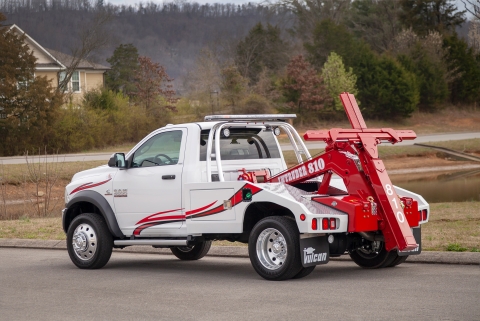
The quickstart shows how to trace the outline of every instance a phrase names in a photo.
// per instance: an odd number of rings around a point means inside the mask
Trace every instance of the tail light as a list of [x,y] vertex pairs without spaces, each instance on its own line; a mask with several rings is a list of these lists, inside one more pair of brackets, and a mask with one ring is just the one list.
[[317,224],[317,220],[318,219],[314,218],[312,220],[312,230],[317,230],[318,228]]
[[336,219],[334,218],[330,218],[330,228],[331,230],[335,230],[336,228]]
[[323,218],[322,221],[322,229],[324,230],[328,230],[329,228],[329,219],[327,218]]
[[427,210],[423,210],[419,211],[421,212],[421,221],[426,221],[427,219]]

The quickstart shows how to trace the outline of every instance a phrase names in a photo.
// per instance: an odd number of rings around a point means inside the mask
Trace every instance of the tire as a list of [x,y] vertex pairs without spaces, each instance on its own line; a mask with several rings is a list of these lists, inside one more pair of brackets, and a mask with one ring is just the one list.
[[67,247],[69,255],[72,261],[78,268],[85,269],[97,269],[101,268],[107,264],[111,256],[113,247],[113,238],[103,218],[97,214],[85,213],[74,218],[68,229],[67,236]]
[[395,251],[386,251],[384,246],[384,242],[377,242],[378,248],[376,251],[371,250],[359,249],[350,251],[349,254],[353,261],[359,266],[363,268],[371,269],[382,268],[389,266],[398,256]]
[[299,233],[295,221],[286,217],[271,216],[263,219],[256,224],[250,233],[248,250],[251,263],[256,272],[262,277],[267,280],[284,280],[292,278],[299,274],[303,267],[301,263],[301,255],[299,247]]
[[408,257],[408,255],[406,256],[398,256],[397,254],[397,256],[392,263],[387,266],[388,267],[394,267],[405,262]]
[[199,243],[192,246],[178,247],[173,247],[172,246],[171,251],[175,256],[181,260],[197,260],[202,258],[207,254],[210,249],[212,242],[213,241],[205,241],[200,243]]
[[302,268],[293,278],[294,279],[299,279],[307,276],[312,273],[316,266],[314,265],[315,266],[305,267],[307,268],[303,267]]

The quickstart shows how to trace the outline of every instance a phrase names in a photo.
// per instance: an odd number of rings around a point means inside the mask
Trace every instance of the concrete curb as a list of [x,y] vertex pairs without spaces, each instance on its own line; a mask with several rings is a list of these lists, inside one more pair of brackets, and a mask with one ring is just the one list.
[[[407,259],[406,263],[419,263],[442,264],[480,265],[480,253],[476,252],[447,252],[425,251],[419,255],[411,256]],[[66,250],[66,244],[65,240],[48,240],[26,239],[10,239],[0,238],[0,248],[19,248],[42,249],[49,249]],[[213,246],[208,254],[209,256],[224,257],[231,257],[248,258],[248,251],[247,247],[241,246]],[[114,249],[115,252],[154,254],[171,254],[170,249],[158,249],[148,246],[132,246],[122,249]],[[350,261],[348,255],[336,258],[331,258],[332,261]]]

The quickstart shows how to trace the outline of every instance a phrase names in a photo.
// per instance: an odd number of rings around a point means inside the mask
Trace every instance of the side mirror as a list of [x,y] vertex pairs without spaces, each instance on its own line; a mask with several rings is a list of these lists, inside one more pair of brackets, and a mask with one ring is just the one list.
[[125,158],[125,154],[123,153],[114,153],[111,157],[108,163],[108,166],[111,167],[123,168],[127,168],[127,164]]

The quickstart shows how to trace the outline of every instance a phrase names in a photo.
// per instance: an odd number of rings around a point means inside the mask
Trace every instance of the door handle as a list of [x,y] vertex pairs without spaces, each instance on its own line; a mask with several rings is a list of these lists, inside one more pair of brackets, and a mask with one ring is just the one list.
[[175,179],[175,175],[164,175],[163,174],[162,179],[167,180]]

